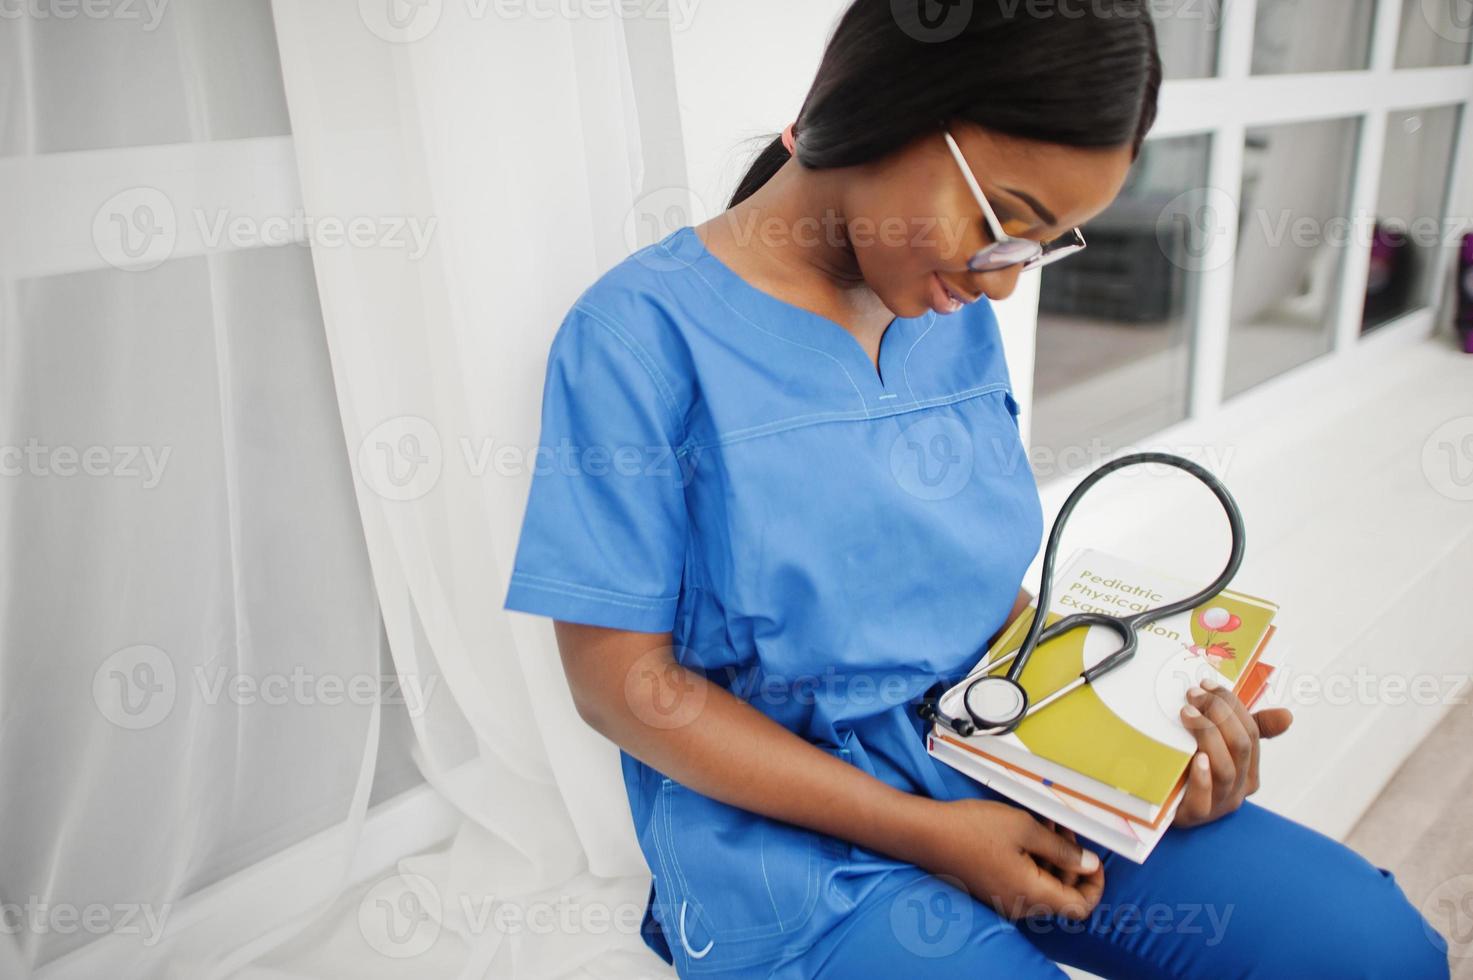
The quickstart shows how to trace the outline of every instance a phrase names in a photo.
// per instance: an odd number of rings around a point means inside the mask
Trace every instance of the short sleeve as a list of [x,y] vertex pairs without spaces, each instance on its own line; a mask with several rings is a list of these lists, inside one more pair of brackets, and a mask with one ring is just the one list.
[[558,330],[549,352],[541,413],[541,429],[528,501],[504,608],[568,621],[636,631],[662,632],[672,629],[685,558],[688,527],[681,462],[676,457],[684,420],[664,371],[630,332],[600,313],[576,305]]

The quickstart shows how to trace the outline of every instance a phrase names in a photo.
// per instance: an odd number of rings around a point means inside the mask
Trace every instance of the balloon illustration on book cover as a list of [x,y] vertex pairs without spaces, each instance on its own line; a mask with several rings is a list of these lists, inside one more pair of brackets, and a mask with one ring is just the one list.
[[1235,632],[1242,624],[1241,618],[1219,605],[1201,610],[1197,616],[1197,623],[1210,634],[1204,643],[1183,644],[1189,652],[1205,659],[1215,667],[1220,667],[1224,662],[1237,659],[1237,653],[1230,643],[1216,641],[1217,635]]

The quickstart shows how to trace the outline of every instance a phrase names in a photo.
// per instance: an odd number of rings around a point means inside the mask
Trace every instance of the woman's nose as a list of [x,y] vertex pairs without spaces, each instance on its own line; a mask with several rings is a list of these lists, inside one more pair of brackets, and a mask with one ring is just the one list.
[[973,284],[977,290],[985,294],[991,301],[1000,301],[1010,296],[1015,289],[1022,270],[1022,265],[1016,265],[990,272],[974,274]]

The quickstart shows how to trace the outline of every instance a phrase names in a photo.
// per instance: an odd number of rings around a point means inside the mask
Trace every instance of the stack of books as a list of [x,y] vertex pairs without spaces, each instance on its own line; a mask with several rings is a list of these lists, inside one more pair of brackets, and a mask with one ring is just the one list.
[[[1258,702],[1274,669],[1261,659],[1274,630],[1276,604],[1227,589],[1199,607],[1141,627],[1138,650],[1130,661],[1029,716],[1010,734],[961,736],[937,721],[926,737],[929,754],[1038,814],[1136,862],[1144,862],[1169,827],[1185,790],[1187,766],[1197,749],[1196,740],[1179,718],[1189,688],[1210,676],[1251,708]],[[1202,587],[1094,550],[1077,553],[1055,579],[1046,626],[1069,614],[1089,611],[1121,616],[1173,602]],[[1034,704],[1119,648],[1118,635],[1097,626],[1077,629],[1037,646],[1019,679]],[[1003,633],[970,675],[941,695],[940,709],[951,718],[967,717],[961,700],[967,684],[981,673],[1005,674],[1011,663],[986,666],[1021,646],[1037,610],[1031,606]]]

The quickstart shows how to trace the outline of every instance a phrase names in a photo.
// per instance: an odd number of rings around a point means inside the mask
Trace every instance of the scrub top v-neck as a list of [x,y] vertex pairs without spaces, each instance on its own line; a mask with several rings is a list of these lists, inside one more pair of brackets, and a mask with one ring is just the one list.
[[[624,259],[580,295],[554,337],[545,374],[539,452],[505,607],[567,621],[672,635],[677,659],[819,747],[900,789],[941,799],[980,795],[977,785],[929,758],[914,703],[932,684],[960,679],[1004,621],[1042,537],[1042,515],[1017,416],[996,316],[985,298],[955,314],[894,319],[882,337],[878,368],[856,339],[838,323],[771,295],[736,275],[686,226]],[[712,800],[620,752],[637,837],[654,877],[648,943],[687,974],[754,969],[812,944],[885,871],[900,863],[852,844]]]

